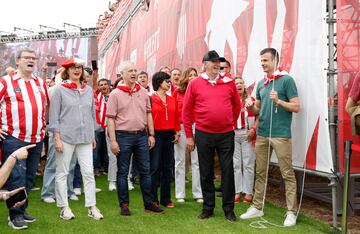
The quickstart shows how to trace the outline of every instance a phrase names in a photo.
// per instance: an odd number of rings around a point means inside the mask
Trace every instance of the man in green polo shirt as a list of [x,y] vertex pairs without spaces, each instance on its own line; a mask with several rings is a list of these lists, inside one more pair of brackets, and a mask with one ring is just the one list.
[[273,150],[275,150],[278,160],[282,176],[285,182],[286,198],[288,212],[283,226],[294,226],[296,223],[297,199],[296,190],[296,181],[294,171],[292,167],[291,123],[293,112],[298,112],[300,108],[299,100],[296,86],[293,78],[288,75],[286,71],[279,69],[276,70],[279,59],[278,52],[272,48],[267,48],[260,51],[262,69],[266,73],[265,78],[258,83],[256,91],[256,101],[247,100],[246,106],[252,112],[259,115],[259,126],[257,130],[257,136],[255,148],[256,158],[256,175],[254,199],[254,204],[239,218],[246,219],[263,216],[264,194],[268,162]]

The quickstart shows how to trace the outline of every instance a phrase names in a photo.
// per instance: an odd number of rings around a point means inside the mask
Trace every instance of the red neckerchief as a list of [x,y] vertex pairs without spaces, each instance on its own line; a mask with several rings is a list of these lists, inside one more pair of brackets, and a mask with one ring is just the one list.
[[141,88],[141,86],[140,85],[136,83],[134,88],[132,89],[124,84],[119,84],[117,87],[118,89],[123,91],[129,93],[129,97],[130,96],[134,93],[139,91]]
[[284,70],[280,69],[282,68],[277,68],[279,69],[275,71],[273,75],[269,76],[265,75],[264,78],[265,82],[264,83],[264,87],[266,87],[270,82],[275,80],[279,78],[284,75],[285,75],[289,74]]
[[[72,82],[66,82],[68,83],[63,83],[62,86],[67,87],[65,88],[77,90],[78,88],[77,84],[76,84]],[[81,85],[80,89],[84,89],[86,86],[86,84],[85,83],[81,84]]]
[[218,74],[218,75],[215,80],[210,80],[208,75],[206,73],[202,73],[204,74],[200,74],[202,75],[200,76],[206,80],[208,80],[209,83],[213,85],[214,84],[223,84],[228,83],[234,81],[231,76],[227,73],[223,74]]

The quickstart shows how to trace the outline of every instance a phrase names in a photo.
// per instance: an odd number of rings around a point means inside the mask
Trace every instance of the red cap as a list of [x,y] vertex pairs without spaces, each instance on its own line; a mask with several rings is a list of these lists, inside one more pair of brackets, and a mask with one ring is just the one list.
[[81,65],[83,66],[85,62],[82,59],[78,58],[71,58],[67,60],[61,65],[61,66],[65,68],[67,68],[77,65]]

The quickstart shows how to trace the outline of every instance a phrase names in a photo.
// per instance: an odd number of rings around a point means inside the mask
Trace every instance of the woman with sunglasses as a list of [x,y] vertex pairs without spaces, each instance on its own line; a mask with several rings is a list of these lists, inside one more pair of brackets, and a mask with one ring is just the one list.
[[53,132],[56,154],[56,166],[55,186],[57,206],[61,208],[60,217],[65,220],[69,220],[75,217],[70,208],[68,203],[67,184],[67,180],[70,164],[74,157],[76,157],[80,166],[84,184],[85,201],[85,205],[88,209],[88,216],[97,220],[103,219],[102,215],[96,206],[95,186],[95,182],[93,170],[93,147],[95,147],[94,127],[95,119],[95,115],[94,100],[92,88],[84,83],[85,77],[83,65],[83,61],[77,58],[73,58],[68,60],[61,66],[65,68],[61,76],[65,82],[54,89],[51,99],[49,122],[49,131]]
[[[185,187],[186,165],[186,155],[191,154],[192,179],[192,194],[194,199],[199,203],[203,203],[203,197],[200,182],[200,178],[199,165],[197,151],[188,152],[186,149],[186,138],[183,125],[181,123],[181,129],[180,134],[179,143],[175,145],[175,194],[177,202],[181,203],[185,202]],[[174,95],[177,104],[177,108],[180,113],[180,122],[182,122],[181,117],[183,102],[187,86],[190,81],[198,76],[197,71],[195,68],[190,67],[184,71],[179,80],[179,88],[175,90]]]
[[171,208],[175,206],[171,199],[171,180],[174,162],[174,144],[177,144],[179,137],[178,133],[180,129],[179,114],[176,106],[176,102],[175,98],[168,95],[166,93],[170,88],[170,75],[164,72],[158,72],[153,75],[152,80],[153,89],[155,91],[151,97],[152,109],[152,115],[154,123],[155,135],[155,146],[151,151],[150,164],[150,168],[152,184],[152,194],[154,203],[159,204],[157,192],[158,187],[160,187],[160,204],[167,208]]

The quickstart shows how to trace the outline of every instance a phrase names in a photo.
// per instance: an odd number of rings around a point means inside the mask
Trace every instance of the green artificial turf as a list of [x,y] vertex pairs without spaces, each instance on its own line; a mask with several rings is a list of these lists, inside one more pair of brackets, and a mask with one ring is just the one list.
[[[200,220],[196,217],[202,209],[202,205],[195,202],[191,196],[191,183],[187,183],[187,199],[185,203],[177,203],[175,208],[165,208],[165,214],[160,215],[147,213],[143,212],[143,207],[142,198],[139,186],[137,184],[134,190],[130,192],[130,209],[133,215],[129,217],[120,216],[119,212],[117,196],[117,192],[109,192],[107,188],[108,184],[105,176],[96,177],[97,187],[103,190],[97,194],[97,205],[104,216],[104,219],[100,221],[93,220],[87,216],[87,210],[84,206],[84,195],[81,195],[79,201],[70,201],[70,206],[76,218],[69,221],[65,221],[59,218],[60,209],[54,204],[46,204],[40,200],[40,191],[31,191],[30,196],[30,204],[27,210],[28,213],[36,217],[37,221],[29,224],[29,228],[20,232],[29,233],[49,233],[54,234],[67,233],[293,233],[306,233],[310,234],[319,233],[336,233],[330,226],[314,220],[303,215],[299,215],[298,223],[295,227],[287,228],[276,227],[268,224],[266,229],[254,228],[250,226],[255,221],[261,219],[249,220],[242,220],[238,219],[236,223],[230,223],[225,220],[221,207],[221,198],[217,197],[215,213],[214,217],[207,220]],[[282,208],[276,207],[268,203],[266,205],[264,218],[270,222],[278,225],[282,225],[286,211]],[[3,202],[0,207],[0,233],[18,233],[20,231],[12,230],[7,224],[7,210]],[[236,205],[235,212],[237,216],[245,212],[249,205],[242,202]],[[40,186],[43,178],[37,178],[37,185]]]

